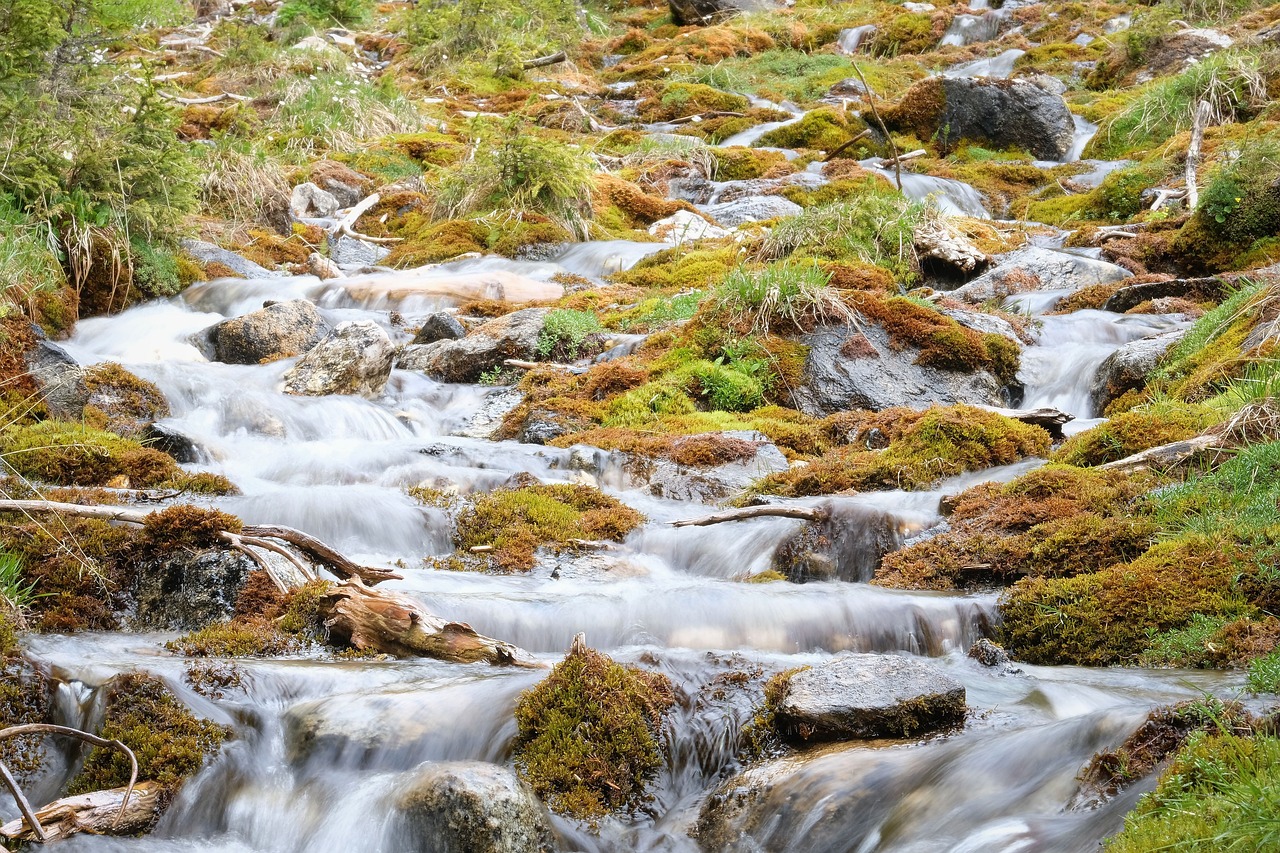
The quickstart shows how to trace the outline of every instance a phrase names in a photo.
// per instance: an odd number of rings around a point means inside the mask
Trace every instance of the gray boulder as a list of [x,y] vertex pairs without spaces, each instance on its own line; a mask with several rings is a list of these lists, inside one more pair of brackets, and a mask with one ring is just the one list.
[[235,275],[248,279],[277,278],[284,276],[282,272],[267,269],[234,253],[207,242],[191,239],[181,240],[181,248],[189,255],[203,264],[217,263],[231,270]]
[[394,358],[394,349],[387,333],[371,320],[341,322],[284,375],[284,391],[290,394],[315,396],[342,394],[372,397],[382,392],[390,375]]
[[966,284],[950,292],[951,296],[975,304],[979,304],[1019,293],[1043,290],[1078,290],[1088,286],[1118,282],[1132,276],[1129,271],[1117,265],[1071,253],[1031,246],[1027,246],[1002,256],[994,267]]
[[306,182],[293,188],[290,198],[290,212],[296,219],[313,218],[328,218],[333,216],[341,206],[339,200],[332,194],[322,189],[312,182]]
[[747,197],[706,207],[703,211],[725,227],[736,227],[748,223],[798,215],[803,212],[803,207],[783,197],[770,195],[759,197]]
[[391,253],[388,248],[356,239],[347,235],[327,235],[330,259],[341,268],[360,268],[377,265]]
[[809,349],[802,381],[792,392],[798,409],[817,417],[857,408],[876,410],[902,405],[923,408],[935,402],[946,404],[965,403],[1001,406],[1008,404],[1001,382],[987,370],[964,373],[915,364],[919,350],[898,344],[879,326],[864,321],[861,328],[850,325],[820,327],[799,338]]
[[452,340],[461,338],[465,336],[466,330],[456,316],[448,312],[438,312],[428,316],[415,336],[412,341],[412,345],[424,345],[443,340]]
[[257,364],[300,355],[307,352],[321,340],[329,330],[328,324],[321,318],[313,304],[306,300],[296,299],[271,304],[257,311],[216,324],[209,332],[215,360],[232,364]]
[[876,654],[848,654],[796,673],[788,679],[775,706],[775,724],[781,734],[791,740],[815,742],[861,738],[887,738],[910,737],[962,723],[966,712],[964,685],[934,667],[911,658]]
[[532,790],[510,770],[497,765],[481,762],[458,761],[423,764],[400,794],[396,804],[401,823],[400,842],[395,848],[410,853],[550,853],[554,849],[550,820],[545,809]]
[[451,433],[458,436],[490,440],[503,425],[505,417],[525,400],[525,394],[516,388],[508,386],[495,387],[487,394],[480,408],[467,423]]
[[248,575],[257,566],[247,557],[235,551],[214,548],[198,551],[173,550],[162,557],[144,560],[138,564],[133,589],[136,606],[134,624],[136,628],[151,630],[194,630],[230,617],[234,610],[234,605]]
[[430,344],[408,346],[401,352],[397,366],[403,369],[421,371],[437,381],[458,383],[477,382],[485,372],[501,367],[505,359],[529,360],[535,357],[539,338],[549,309],[531,307],[486,322],[461,339],[436,341]]
[[757,11],[776,8],[776,4],[767,0],[667,0],[672,19],[677,25],[704,25],[720,21],[742,12]]
[[1108,404],[1128,391],[1145,387],[1147,376],[1157,367],[1165,353],[1186,334],[1186,330],[1176,330],[1129,342],[1113,353],[1099,366],[1090,389],[1090,396],[1095,412],[1102,413]]
[[740,494],[756,481],[769,474],[788,470],[789,464],[785,456],[767,436],[755,431],[728,431],[688,436],[679,440],[676,446],[677,457],[681,446],[709,438],[718,441],[733,459],[724,463],[712,465],[694,465],[682,464],[669,458],[631,456],[624,466],[634,484],[645,488],[656,497],[673,500],[709,503]]
[[1185,299],[1194,302],[1219,302],[1227,297],[1235,283],[1235,277],[1227,276],[1142,282],[1121,287],[1106,300],[1102,310],[1124,313],[1144,303],[1159,299]]
[[1060,161],[1070,152],[1074,137],[1074,121],[1062,96],[1045,90],[1027,81],[973,77],[934,78],[918,82],[903,97],[898,104],[882,112],[890,129],[914,133],[921,139],[936,138],[945,149],[969,141],[996,148],[1015,148],[1028,151],[1038,159]]

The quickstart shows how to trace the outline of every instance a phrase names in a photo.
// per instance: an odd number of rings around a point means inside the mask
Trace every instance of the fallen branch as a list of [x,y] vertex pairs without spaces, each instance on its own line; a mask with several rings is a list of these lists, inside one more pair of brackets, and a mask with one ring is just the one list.
[[[123,793],[116,816],[108,828],[117,829],[126,816],[130,797],[137,783],[138,766],[134,753],[119,740],[107,740],[75,728],[48,724],[27,724],[0,729],[0,740],[32,735],[60,735],[84,741],[96,746],[113,749],[123,752],[129,760],[131,768],[130,780]],[[43,826],[42,814],[49,811],[54,806],[47,806],[39,812],[34,811],[7,767],[0,761],[0,777],[13,796],[23,816],[22,820],[15,821],[0,828],[0,834],[12,839],[28,833],[31,839],[44,842],[82,830],[79,821],[73,819],[71,832],[62,832],[52,835]],[[22,830],[24,820],[29,829]]]
[[763,517],[776,517],[815,521],[825,520],[829,515],[829,511],[825,509],[782,505],[763,505],[765,506],[748,507],[691,519],[676,520],[670,523],[672,527],[704,526]]
[[1193,121],[1191,138],[1186,157],[1185,175],[1187,206],[1189,211],[1194,211],[1198,205],[1197,170],[1205,128],[1211,119],[1213,111],[1212,105],[1206,100],[1200,100],[1195,110]]
[[553,65],[567,61],[567,55],[564,51],[560,51],[553,54],[523,61],[522,68],[526,70]]
[[329,637],[349,644],[362,651],[388,654],[399,658],[430,657],[448,661],[467,663],[486,662],[492,665],[542,668],[543,664],[519,647],[479,634],[468,624],[449,621],[426,612],[417,602],[407,596],[371,589],[355,579],[339,585],[322,599],[320,609]]
[[585,373],[587,369],[583,367],[566,364],[550,362],[539,362],[516,359],[506,359],[502,362],[504,366],[517,369],[528,370],[543,367],[565,371],[576,374]]
[[216,95],[199,98],[188,98],[176,96],[161,92],[160,96],[165,99],[184,106],[209,104],[229,99],[240,101],[246,101],[253,100],[249,97],[233,93],[226,92]]
[[44,839],[38,838],[24,819],[17,819],[0,827],[0,838],[18,841],[58,841],[79,833],[95,835],[132,835],[154,823],[160,810],[162,789],[155,782],[141,782],[133,789],[117,788],[59,799],[37,810],[34,816],[43,825]]
[[976,407],[1028,424],[1043,428],[1054,438],[1063,438],[1062,427],[1068,422],[1074,419],[1073,415],[1052,407],[1042,407],[1034,409],[1013,409],[984,405],[980,405]]
[[[241,551],[256,544],[254,540],[273,539],[282,541],[315,563],[321,565],[341,579],[357,578],[371,585],[387,580],[402,579],[401,575],[390,570],[359,565],[315,537],[293,528],[276,525],[246,525],[237,533],[222,530],[221,537],[233,547]],[[59,513],[78,517],[140,525],[144,525],[150,512],[118,506],[91,506],[42,500],[25,500],[3,499],[0,503],[0,512],[8,511],[27,513]]]
[[839,146],[825,157],[823,162],[830,162],[856,143],[871,134],[870,128],[865,128],[849,140]]
[[1232,450],[1220,435],[1202,435],[1185,440],[1157,446],[1122,459],[1099,466],[1099,470],[1109,470],[1131,473],[1147,470],[1163,471],[1190,462],[1195,462],[1208,456]]
[[876,107],[874,93],[866,80],[857,63],[852,63],[854,70],[865,90],[872,113],[885,138],[891,147],[893,164],[894,162],[897,189],[902,192],[901,163],[897,148],[889,132]]
[[386,237],[380,238],[362,234],[354,230],[354,223],[369,209],[380,201],[380,193],[374,193],[366,198],[350,209],[335,227],[335,233],[345,235],[361,241],[377,244],[383,244],[400,242],[404,238]]
[[600,122],[589,113],[585,109],[576,99],[570,99],[570,103],[576,108],[587,121],[589,129],[593,132],[598,133],[606,133],[618,129],[614,126],[606,125]]
[[695,114],[671,120],[668,124],[678,125],[695,122],[699,122],[708,118],[731,117],[744,117],[744,113],[729,111],[711,111],[704,114]]

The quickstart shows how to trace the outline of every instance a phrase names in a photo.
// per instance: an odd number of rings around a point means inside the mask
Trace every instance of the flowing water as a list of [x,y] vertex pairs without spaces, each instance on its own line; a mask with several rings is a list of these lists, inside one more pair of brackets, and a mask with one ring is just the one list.
[[[421,315],[456,303],[446,290],[404,287],[410,273],[382,273],[378,288],[351,279],[322,282],[310,277],[210,282],[177,299],[81,322],[66,347],[83,364],[115,360],[161,387],[173,408],[165,425],[194,439],[203,460],[190,468],[226,474],[244,493],[215,503],[251,523],[279,522],[305,530],[366,563],[399,567],[406,579],[386,585],[420,599],[427,610],[514,643],[553,664],[580,630],[594,646],[625,662],[641,661],[670,675],[682,698],[667,732],[669,757],[643,815],[604,823],[597,835],[557,818],[560,849],[592,851],[696,851],[687,833],[708,793],[736,771],[737,734],[753,714],[750,701],[712,701],[708,684],[725,673],[755,668],[768,672],[813,663],[847,650],[896,652],[927,657],[965,683],[974,713],[963,733],[919,743],[847,745],[763,769],[760,805],[730,825],[747,834],[738,849],[769,851],[1087,851],[1117,826],[1132,794],[1095,811],[1068,809],[1075,775],[1094,750],[1119,743],[1151,705],[1239,687],[1228,674],[1029,668],[1018,674],[983,668],[964,654],[996,619],[996,596],[898,592],[866,584],[883,551],[940,521],[940,498],[986,479],[1011,479],[1036,461],[954,480],[929,493],[882,492],[830,501],[841,532],[836,582],[742,584],[741,579],[769,567],[772,552],[799,528],[799,521],[768,519],[708,527],[671,528],[666,522],[707,513],[709,506],[656,498],[624,471],[614,454],[480,440],[460,435],[495,389],[442,383],[397,370],[380,399],[286,396],[279,385],[291,361],[248,367],[207,362],[189,338],[216,321],[258,309],[266,299],[309,298],[329,320],[370,319],[404,343]],[[98,686],[118,671],[141,668],[160,674],[200,713],[235,727],[236,736],[184,791],[148,839],[76,838],[65,849],[167,853],[338,850],[392,853],[416,849],[395,806],[424,762],[451,760],[509,761],[515,701],[541,674],[431,661],[244,660],[245,688],[213,702],[183,685],[184,661],[162,651],[167,634],[35,637],[30,648],[62,681],[57,713],[69,725],[93,725]],[[451,552],[448,522],[439,511],[415,504],[404,489],[424,484],[482,493],[526,472],[546,482],[590,482],[620,497],[650,518],[619,550],[510,577],[427,570],[422,559]],[[1056,406],[1088,421],[1088,386],[1101,360],[1125,342],[1172,327],[1175,320],[1088,312],[1038,318],[1038,342],[1023,354],[1026,406]],[[440,279],[480,271],[511,271],[542,281],[566,271],[593,278],[630,266],[662,245],[616,241],[577,245],[542,263],[488,258],[441,266],[431,273]],[[945,208],[986,216],[980,197],[967,185],[904,173],[905,189],[916,198],[934,193]],[[1015,307],[1040,315],[1056,301],[1055,294],[1032,294]]]

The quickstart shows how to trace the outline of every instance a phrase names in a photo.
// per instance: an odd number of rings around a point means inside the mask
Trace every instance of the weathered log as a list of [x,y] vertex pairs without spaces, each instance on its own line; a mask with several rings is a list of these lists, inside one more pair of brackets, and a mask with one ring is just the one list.
[[522,68],[526,70],[535,68],[548,66],[567,61],[567,55],[564,51],[560,51],[553,54],[523,61]]
[[1224,441],[1222,436],[1213,434],[1196,436],[1189,439],[1158,446],[1132,455],[1128,457],[1099,466],[1099,470],[1109,470],[1131,473],[1146,470],[1166,470],[1224,452],[1229,452],[1232,448]]
[[513,645],[481,635],[469,625],[444,619],[428,613],[414,600],[404,595],[371,589],[355,579],[340,584],[323,598],[319,609],[330,637],[364,651],[382,653],[402,658],[427,657],[462,663],[486,662],[493,665],[538,668],[544,666],[527,652]]
[[364,213],[379,202],[381,197],[379,193],[374,193],[349,209],[345,216],[338,222],[335,228],[335,233],[345,235],[358,240],[375,244],[384,244],[401,242],[403,238],[393,237],[380,238],[362,234],[354,230],[354,225]]
[[1063,437],[1063,426],[1068,422],[1073,420],[1075,416],[1052,407],[1043,407],[1032,409],[1013,409],[984,405],[978,405],[977,407],[1027,424],[1043,428],[1055,439]]
[[829,511],[825,509],[782,505],[766,505],[737,509],[692,519],[677,520],[670,523],[672,527],[704,526],[762,517],[776,517],[814,521],[823,520],[829,516]]
[[1185,161],[1185,175],[1187,206],[1189,210],[1194,211],[1198,206],[1197,168],[1199,162],[1204,132],[1212,117],[1213,111],[1212,104],[1206,100],[1201,100],[1197,105],[1194,113],[1191,138]]
[[952,227],[942,217],[926,217],[913,234],[913,245],[922,262],[927,261],[953,270],[959,274],[966,277],[986,267],[991,259],[971,240]]
[[539,362],[517,359],[504,359],[503,365],[514,369],[529,370],[537,368],[548,368],[576,374],[582,374],[587,372],[588,368],[575,365],[550,362]]
[[104,790],[57,800],[37,810],[34,816],[43,828],[44,839],[36,835],[34,828],[21,818],[0,826],[0,838],[19,841],[57,841],[81,832],[100,835],[129,835],[147,827],[156,819],[161,805],[161,787],[153,782],[141,782],[130,793],[127,787]]

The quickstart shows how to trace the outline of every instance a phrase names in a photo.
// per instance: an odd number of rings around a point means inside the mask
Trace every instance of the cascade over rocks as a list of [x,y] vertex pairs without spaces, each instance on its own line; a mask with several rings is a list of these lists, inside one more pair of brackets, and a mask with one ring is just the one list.
[[[802,380],[792,391],[797,407],[806,414],[820,416],[857,408],[879,410],[903,405],[921,408],[936,402],[945,404],[966,403],[1002,406],[1008,403],[1001,382],[987,370],[964,373],[915,364],[919,351],[911,346],[896,346],[882,327],[865,322],[860,327],[851,325],[823,326],[799,338],[809,349]],[[854,349],[849,342],[866,340],[862,348]]]
[[795,673],[788,678],[779,700],[774,704],[775,725],[785,738],[802,742],[813,742],[859,738],[910,737],[963,722],[966,711],[965,690],[961,683],[932,666],[906,657],[876,654],[850,654]]
[[220,322],[196,337],[206,337],[212,343],[214,360],[232,364],[256,364],[304,354],[319,342],[329,330],[329,325],[321,318],[313,303],[303,299],[296,299],[271,304],[257,311]]
[[1103,261],[1061,251],[1031,246],[1027,246],[1000,257],[994,267],[968,283],[950,292],[950,296],[974,304],[980,304],[1019,293],[1043,290],[1078,290],[1088,286],[1113,283],[1131,277],[1131,273],[1123,267]]
[[408,346],[400,354],[397,365],[401,369],[422,371],[432,378],[444,382],[477,382],[486,371],[501,367],[506,359],[530,360],[536,356],[538,343],[549,309],[530,307],[486,322],[464,337],[456,340],[440,340],[429,344]]
[[950,78],[932,77],[913,85],[897,104],[882,110],[884,120],[891,130],[913,133],[921,139],[937,138],[943,148],[952,148],[963,142],[975,142],[997,148],[1015,148],[1029,151],[1039,159],[1062,161],[1070,151],[1074,137],[1074,122],[1063,98],[1026,81],[963,77]]
[[398,795],[396,806],[401,824],[399,849],[411,853],[452,853],[457,850],[472,853],[550,853],[554,848],[549,816],[531,788],[505,767],[478,761],[424,763]]
[[364,320],[340,323],[283,376],[285,393],[315,396],[345,394],[373,397],[382,392],[390,375],[395,351],[387,333],[373,321]]
[[1158,365],[1164,354],[1186,334],[1186,330],[1177,330],[1129,342],[1108,357],[1098,369],[1090,389],[1090,397],[1095,413],[1101,413],[1114,400],[1128,391],[1140,389],[1145,386],[1147,377]]

